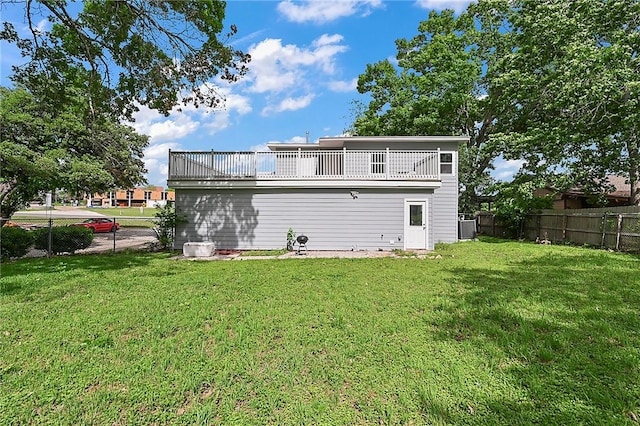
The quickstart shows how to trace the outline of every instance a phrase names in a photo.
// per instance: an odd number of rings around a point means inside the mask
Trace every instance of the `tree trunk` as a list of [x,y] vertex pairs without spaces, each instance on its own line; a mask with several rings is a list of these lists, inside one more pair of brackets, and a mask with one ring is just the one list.
[[637,180],[632,179],[631,184],[630,205],[639,206],[640,206],[640,181],[636,179]]

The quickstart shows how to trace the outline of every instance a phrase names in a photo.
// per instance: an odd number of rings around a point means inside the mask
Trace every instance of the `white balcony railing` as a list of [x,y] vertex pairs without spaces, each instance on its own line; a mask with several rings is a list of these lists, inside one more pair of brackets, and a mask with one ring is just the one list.
[[243,180],[309,179],[408,180],[440,180],[439,151],[407,150],[344,150],[319,150],[309,151],[301,150],[266,152],[185,152],[171,151],[169,157],[169,180]]

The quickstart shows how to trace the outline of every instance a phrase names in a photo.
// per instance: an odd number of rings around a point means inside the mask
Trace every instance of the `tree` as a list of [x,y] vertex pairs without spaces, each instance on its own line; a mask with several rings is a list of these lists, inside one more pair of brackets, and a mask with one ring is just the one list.
[[100,192],[119,186],[130,187],[144,182],[144,166],[141,153],[148,143],[148,137],[136,134],[131,127],[114,122],[104,117],[85,122],[86,104],[82,96],[76,97],[74,102],[67,101],[62,110],[38,99],[24,89],[14,89],[0,88],[0,159],[2,166],[0,170],[0,201],[1,217],[7,219],[17,210],[43,190],[66,189],[73,193]]
[[[224,99],[207,83],[216,76],[229,81],[234,81],[246,73],[249,56],[227,45],[219,39],[225,12],[225,3],[217,0],[184,1],[180,0],[148,1],[144,0],[104,1],[84,0],[80,9],[76,3],[57,0],[13,0],[14,7],[23,7],[31,36],[21,37],[11,23],[4,21],[0,39],[15,43],[29,61],[25,64],[13,67],[13,81],[43,99],[62,104],[75,96],[74,90],[79,90],[87,99],[89,115],[110,111],[116,116],[130,117],[137,104],[145,105],[166,114],[180,102],[217,107]],[[36,24],[44,16],[52,26],[50,31],[42,31]],[[227,37],[234,35],[237,28],[232,25]]]
[[353,129],[359,135],[467,135],[471,140],[460,152],[461,211],[472,211],[477,206],[476,195],[492,181],[489,175],[494,160],[501,152],[501,147],[489,138],[499,125],[498,119],[504,110],[511,107],[494,87],[494,80],[500,77],[499,70],[503,56],[511,50],[509,33],[503,31],[502,26],[510,10],[506,2],[496,2],[490,7],[485,3],[470,6],[467,12],[456,17],[451,9],[439,13],[431,12],[427,20],[420,23],[417,35],[410,40],[396,40],[398,67],[386,60],[368,66],[358,81],[358,91],[371,97],[368,107],[354,120]]
[[621,174],[627,177],[631,190],[633,204],[640,205],[640,36],[640,3],[636,0],[578,0],[574,1],[496,0],[470,5],[466,12],[456,18],[451,11],[432,13],[419,27],[419,34],[411,40],[398,40],[398,68],[386,60],[369,66],[359,80],[359,91],[372,97],[368,107],[355,121],[353,127],[358,134],[461,134],[470,136],[470,143],[460,151],[461,210],[469,209],[478,190],[486,186],[493,160],[501,155],[508,159],[524,160],[523,171],[562,189],[576,184],[595,194],[606,190],[606,174]]
[[578,185],[595,194],[606,191],[606,174],[618,174],[627,177],[631,191],[631,203],[640,206],[640,3],[636,0],[577,0],[569,2],[561,0],[540,1],[518,0],[513,6],[517,12],[511,16],[515,49],[507,56],[500,88],[516,107],[510,116],[503,117],[505,134],[495,136],[511,148],[505,155],[525,159],[527,168],[536,173],[551,171],[563,180],[558,187]]
[[553,198],[549,195],[540,197],[535,195],[535,190],[543,186],[545,182],[537,176],[520,173],[514,177],[513,182],[499,182],[493,185],[491,189],[495,192],[494,211],[496,216],[511,238],[523,238],[524,226],[528,217],[531,213],[545,209],[550,209],[553,205]]

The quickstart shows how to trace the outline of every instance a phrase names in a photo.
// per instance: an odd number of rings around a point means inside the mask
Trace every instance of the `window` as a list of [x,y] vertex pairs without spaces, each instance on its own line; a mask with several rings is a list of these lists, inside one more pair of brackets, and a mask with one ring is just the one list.
[[441,153],[440,156],[440,173],[443,174],[453,174],[453,153]]
[[145,191],[144,194],[144,199],[147,200],[151,200],[151,191]]
[[371,153],[371,174],[385,174],[386,156],[386,152],[379,152],[377,153]]
[[161,194],[161,200],[167,200],[167,192],[165,191],[164,190]]
[[127,190],[126,195],[127,199],[129,199],[129,200],[133,199],[133,191],[131,190]]
[[420,204],[411,204],[409,207],[409,226],[424,226],[423,219],[423,206]]

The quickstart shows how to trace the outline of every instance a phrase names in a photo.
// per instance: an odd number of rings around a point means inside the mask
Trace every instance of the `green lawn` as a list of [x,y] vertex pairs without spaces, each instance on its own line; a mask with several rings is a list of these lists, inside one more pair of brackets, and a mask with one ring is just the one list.
[[125,217],[138,217],[153,218],[157,210],[156,208],[150,207],[146,207],[141,209],[140,207],[120,207],[116,208],[87,208],[86,210],[93,211],[105,215],[109,217],[113,217],[117,218],[122,216]]
[[2,265],[0,295],[0,424],[100,424],[506,424],[633,424],[640,415],[640,257],[571,247],[567,247],[490,240],[439,247],[440,259],[396,258],[368,259],[305,259],[202,262],[170,260],[166,254],[124,254],[23,260]]

